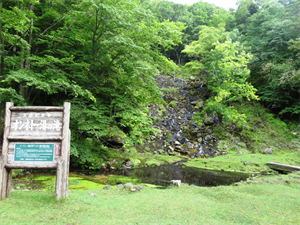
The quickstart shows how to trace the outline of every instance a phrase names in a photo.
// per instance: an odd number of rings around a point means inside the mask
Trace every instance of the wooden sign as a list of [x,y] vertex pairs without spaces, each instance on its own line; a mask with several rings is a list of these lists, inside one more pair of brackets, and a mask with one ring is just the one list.
[[35,169],[40,168],[57,169],[56,190],[56,198],[59,199],[67,196],[68,190],[69,163],[70,145],[70,132],[69,127],[70,107],[70,103],[64,103],[64,107],[14,107],[12,103],[6,103],[6,108],[2,152],[0,159],[0,201],[10,195],[11,175],[12,169]]

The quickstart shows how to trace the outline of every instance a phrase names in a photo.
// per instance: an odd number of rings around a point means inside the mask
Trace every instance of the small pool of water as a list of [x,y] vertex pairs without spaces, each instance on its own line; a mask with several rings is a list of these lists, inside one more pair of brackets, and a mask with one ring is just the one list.
[[[171,184],[170,180],[181,180],[181,182],[191,185],[204,186],[208,186],[229,185],[233,183],[238,182],[242,180],[246,180],[250,175],[250,174],[234,172],[217,171],[203,170],[204,169],[186,167],[179,165],[171,164],[162,166],[150,167],[128,170],[115,171],[108,173],[90,172],[89,176],[92,178],[93,177],[109,175],[110,174],[127,177],[141,183],[146,183],[163,186],[168,186]],[[84,171],[74,171],[75,174],[85,174]],[[120,179],[115,179],[115,183],[125,183]]]
[[[192,168],[173,164],[170,165],[151,167],[142,168],[130,170],[124,170],[108,172],[88,171],[80,171],[78,170],[70,172],[69,183],[69,189],[81,189],[85,190],[89,189],[102,188],[107,184],[112,185],[131,183],[137,184],[142,183],[157,185],[161,187],[166,187],[170,185],[172,180],[181,180],[181,182],[191,185],[204,186],[210,186],[227,185],[247,179],[251,174],[239,173],[235,172],[215,171],[205,170],[197,168]],[[45,172],[31,174],[24,177],[20,177],[13,179],[12,186],[17,189],[46,190],[55,190],[55,172],[54,170],[45,174]]]

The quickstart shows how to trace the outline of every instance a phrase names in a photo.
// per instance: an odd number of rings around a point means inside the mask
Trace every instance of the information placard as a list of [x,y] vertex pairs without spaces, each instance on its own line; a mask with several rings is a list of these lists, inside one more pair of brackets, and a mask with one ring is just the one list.
[[43,162],[41,161],[53,162],[54,158],[54,144],[48,143],[16,143],[15,146],[14,157],[14,161],[36,161]]

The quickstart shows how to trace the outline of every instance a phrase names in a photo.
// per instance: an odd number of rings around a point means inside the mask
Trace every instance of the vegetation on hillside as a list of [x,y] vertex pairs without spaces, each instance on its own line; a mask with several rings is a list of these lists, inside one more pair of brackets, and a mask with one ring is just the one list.
[[[72,102],[71,121],[70,127],[72,131],[71,162],[73,166],[98,169],[107,161],[121,154],[114,149],[130,152],[136,151],[132,146],[139,143],[157,131],[151,127],[154,118],[148,115],[147,104],[163,103],[162,95],[155,82],[154,76],[160,73],[179,74],[177,67],[181,67],[181,74],[203,77],[208,85],[210,96],[198,118],[200,122],[205,114],[217,114],[220,122],[225,122],[227,126],[237,126],[243,136],[260,146],[263,142],[256,134],[253,119],[249,112],[261,112],[260,117],[275,123],[274,128],[267,130],[264,137],[272,141],[273,132],[284,127],[286,134],[280,137],[288,137],[292,131],[298,136],[300,131],[298,127],[300,80],[300,22],[299,17],[300,3],[296,0],[269,0],[265,1],[251,0],[239,0],[237,10],[228,10],[200,1],[192,5],[177,4],[163,0],[120,0],[116,1],[104,0],[45,0],[41,1],[29,0],[0,0],[0,124],[2,129],[5,102],[11,101],[18,105],[62,105],[64,101]],[[267,113],[254,105],[250,110],[244,111],[236,106],[243,105],[246,100],[258,100],[271,111]],[[259,148],[247,143],[247,150],[256,151]],[[286,122],[278,122],[277,115]]]

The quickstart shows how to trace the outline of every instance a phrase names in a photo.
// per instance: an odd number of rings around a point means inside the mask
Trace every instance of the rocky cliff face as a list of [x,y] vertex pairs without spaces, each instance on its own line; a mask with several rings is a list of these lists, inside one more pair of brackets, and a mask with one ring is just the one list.
[[148,139],[146,145],[149,151],[151,151],[157,154],[176,155],[186,155],[192,158],[198,157],[205,158],[213,157],[221,153],[216,148],[216,138],[213,132],[213,128],[218,124],[218,120],[214,116],[206,118],[202,123],[194,120],[195,113],[201,111],[207,94],[207,89],[205,83],[201,80],[197,80],[192,77],[187,81],[162,75],[157,77],[157,83],[164,95],[164,99],[167,104],[163,106],[155,105],[150,105],[149,107],[151,115],[160,119],[154,123],[154,127],[160,130],[162,133],[154,135]]

